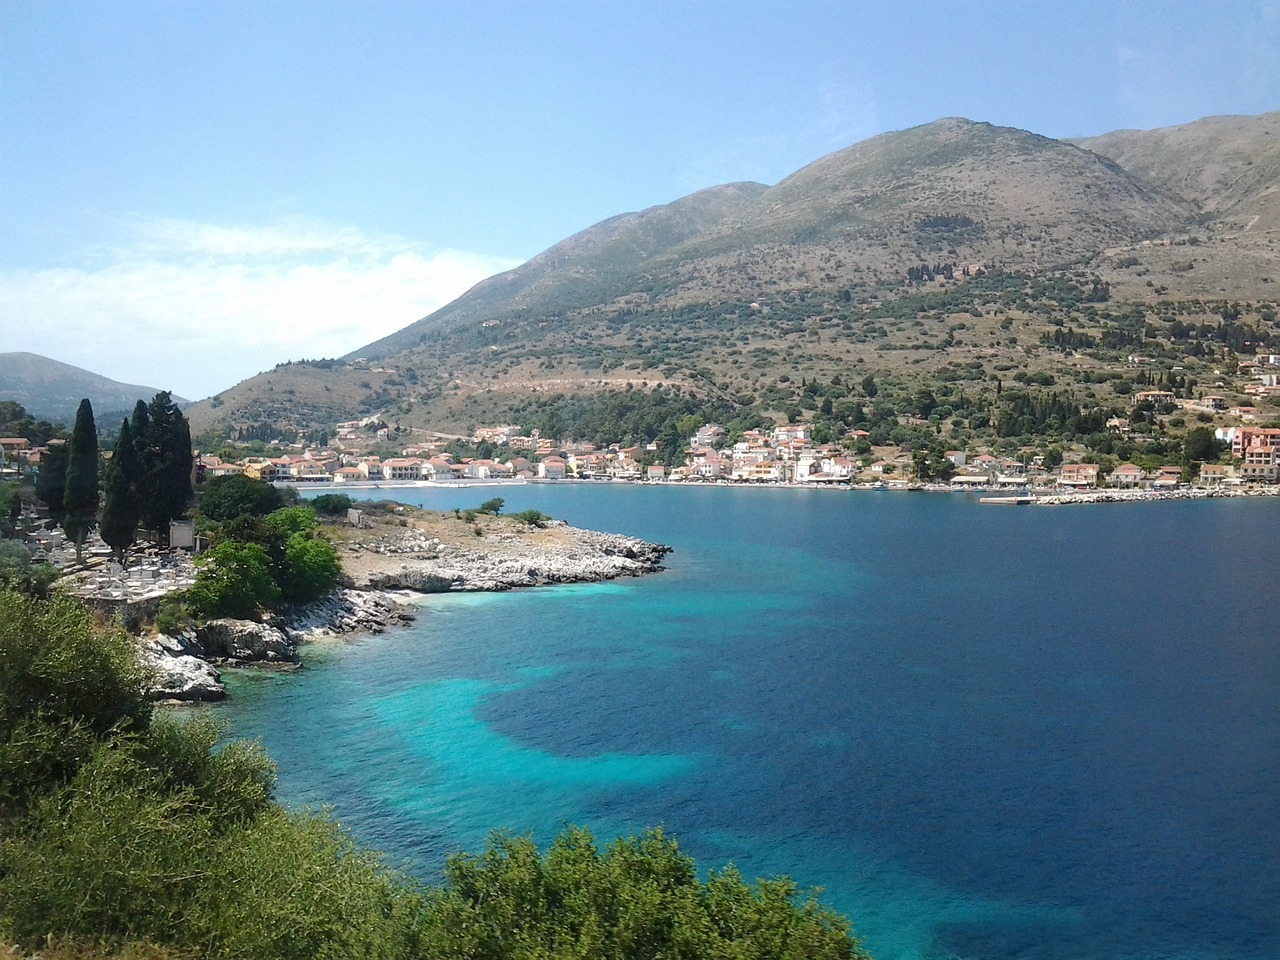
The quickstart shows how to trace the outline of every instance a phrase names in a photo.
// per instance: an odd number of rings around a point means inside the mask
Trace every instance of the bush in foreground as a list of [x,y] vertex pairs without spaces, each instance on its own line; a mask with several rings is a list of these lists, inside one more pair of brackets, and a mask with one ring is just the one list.
[[699,881],[694,865],[661,830],[613,842],[601,851],[586,830],[569,828],[542,854],[529,839],[497,833],[484,853],[450,857],[441,886],[426,886],[389,868],[322,813],[289,813],[273,802],[274,767],[256,744],[218,744],[218,728],[206,717],[152,716],[129,637],[119,630],[94,631],[86,610],[65,597],[46,602],[0,591],[0,898],[0,941],[31,951],[55,944],[48,957],[189,957],[300,960],[323,958],[640,958],[862,958],[845,920],[808,900],[797,904],[795,886],[785,879],[746,884],[731,867]]

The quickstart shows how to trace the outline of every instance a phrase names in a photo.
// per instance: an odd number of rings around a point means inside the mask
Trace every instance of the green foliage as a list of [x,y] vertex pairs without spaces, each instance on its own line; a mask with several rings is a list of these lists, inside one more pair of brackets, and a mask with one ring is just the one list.
[[[243,587],[255,597],[255,607],[268,608],[279,602],[299,603],[316,599],[333,587],[341,573],[341,565],[336,549],[322,536],[318,520],[310,506],[282,507],[265,516],[244,513],[212,528],[209,532],[216,546],[201,559],[210,566],[219,564],[227,556],[242,557],[233,548],[251,546],[259,549],[266,561],[268,574],[275,587],[274,593],[258,587]],[[211,613],[211,609],[227,609],[225,604],[208,605],[203,597],[193,595],[193,611],[199,616],[244,616],[249,614]],[[217,578],[220,583],[241,582],[248,571],[241,565],[237,573],[209,574],[210,582]],[[235,608],[243,610],[250,609],[239,601]],[[249,484],[262,483],[250,479]],[[269,484],[262,485],[273,491]]]
[[344,516],[347,510],[354,508],[356,502],[346,494],[338,494],[326,493],[310,499],[309,504],[319,515],[328,516]]
[[431,902],[432,928],[449,930],[451,940],[433,945],[432,956],[466,956],[509,960],[561,956],[609,957],[848,958],[864,956],[850,937],[847,922],[810,901],[795,904],[796,887],[787,880],[764,881],[749,887],[731,867],[700,884],[693,863],[661,829],[615,841],[601,853],[587,829],[570,828],[560,835],[543,858],[530,840],[497,833],[482,856],[456,855],[447,860],[445,890]]
[[65,491],[68,459],[68,450],[66,444],[60,443],[48,447],[41,456],[36,483],[36,496],[45,506],[51,518],[60,523],[62,517]]
[[282,570],[279,582],[282,599],[294,603],[310,601],[321,596],[333,587],[341,573],[341,565],[336,549],[327,540],[300,532],[289,536],[285,550]]
[[537,510],[529,509],[512,515],[513,518],[530,526],[541,528],[545,527],[553,518]]
[[160,391],[148,405],[139,401],[134,410],[131,428],[139,465],[139,476],[136,484],[142,508],[141,522],[149,529],[159,531],[166,537],[169,521],[183,516],[193,496],[191,477],[194,459],[188,422],[166,391]]
[[93,631],[85,606],[71,597],[57,596],[47,602],[8,590],[0,591],[0,821],[23,807],[33,792],[49,783],[63,782],[86,758],[88,745],[113,730],[145,726],[151,711],[144,692],[146,675],[136,660],[131,638],[121,630]]
[[0,483],[0,535],[7,536],[12,536],[16,529],[16,525],[21,513],[22,506],[21,485],[16,482]]
[[137,527],[141,517],[141,497],[138,487],[140,466],[129,420],[124,420],[111,458],[105,470],[105,487],[100,528],[102,539],[111,547],[120,561],[134,541]]
[[196,560],[199,570],[188,595],[192,610],[200,618],[234,617],[243,619],[257,617],[262,610],[278,602],[282,593],[272,575],[270,559],[261,545],[232,540],[223,540]]
[[200,507],[201,515],[213,521],[229,521],[245,516],[264,516],[284,506],[281,492],[268,482],[239,474],[210,478],[205,485]]
[[287,538],[296,534],[309,534],[318,529],[319,525],[314,511],[308,506],[293,506],[280,508],[270,513],[266,518],[265,523],[267,527],[278,531]]
[[634,958],[862,958],[845,921],[809,900],[797,904],[795,886],[785,879],[748,885],[730,868],[700,882],[693,864],[660,830],[615,842],[601,853],[587,831],[568,829],[542,857],[529,839],[497,835],[483,855],[450,857],[443,886],[425,889],[359,847],[326,815],[287,813],[272,802],[274,767],[258,746],[237,741],[218,748],[219,730],[208,717],[163,716],[152,720],[130,638],[118,630],[94,632],[87,610],[67,597],[44,603],[0,592],[0,937],[51,958],[110,956],[120,944],[155,944],[155,948],[127,947],[120,957],[200,956],[217,960],[301,960],[351,958],[547,958],[559,956]]
[[172,636],[182,632],[192,626],[194,619],[194,615],[187,601],[179,595],[171,595],[161,601],[154,619],[154,626],[159,633]]
[[1208,427],[1195,427],[1187,432],[1184,442],[1185,460],[1199,462],[1216,461],[1227,448],[1228,444],[1217,439],[1212,429]]
[[496,516],[500,514],[506,502],[501,498],[492,498],[483,502],[477,509],[477,513]]
[[28,548],[21,541],[12,539],[0,540],[0,588],[7,588],[38,597],[46,596],[51,586],[58,578],[59,574],[56,569],[46,564],[33,564]]
[[79,406],[68,450],[61,523],[70,540],[75,544],[78,560],[86,537],[96,524],[100,496],[98,483],[99,463],[97,432],[90,400],[83,399]]

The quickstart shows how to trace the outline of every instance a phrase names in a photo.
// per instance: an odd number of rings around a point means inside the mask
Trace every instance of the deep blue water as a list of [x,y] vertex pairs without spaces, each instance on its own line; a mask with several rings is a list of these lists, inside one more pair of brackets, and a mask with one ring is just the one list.
[[296,675],[240,673],[223,713],[237,735],[260,736],[278,764],[283,801],[329,805],[362,841],[432,877],[447,850],[478,849],[495,826],[548,839],[565,823],[587,824],[602,838],[662,823],[703,866],[732,861],[749,877],[787,873],[847,915],[877,958],[1275,960],[1280,947],[1280,500],[1159,503],[1050,508],[986,507],[963,495],[752,489],[537,485],[397,493],[400,499],[442,509],[504,496],[508,510],[538,509],[577,525],[628,533],[675,545],[667,573],[620,583],[426,599],[417,626],[352,644],[308,648],[308,669]]

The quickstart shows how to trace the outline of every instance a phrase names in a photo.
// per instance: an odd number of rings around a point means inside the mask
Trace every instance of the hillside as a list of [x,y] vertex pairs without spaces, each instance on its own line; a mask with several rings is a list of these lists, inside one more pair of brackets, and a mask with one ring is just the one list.
[[757,183],[738,183],[708,188],[665,205],[616,216],[563,240],[521,266],[481,282],[463,296],[425,319],[349,354],[347,358],[383,359],[416,344],[428,331],[520,311],[558,311],[588,307],[602,298],[610,298],[619,286],[633,285],[638,273],[654,259],[725,220],[769,188]]
[[1280,229],[1280,183],[1276,182],[1280,163],[1280,111],[1253,117],[1227,116],[1207,118],[1184,125],[1148,131],[1118,131],[1076,142],[1080,147],[1110,159],[1137,178],[1192,203],[1203,219],[1249,232]]
[[[33,416],[66,423],[72,422],[81,399],[88,398],[98,414],[116,411],[131,411],[139,399],[150,400],[159,390],[153,387],[121,383],[68,364],[32,353],[0,353],[0,399],[17,401]],[[175,403],[186,404],[185,400],[174,397]]]
[[[478,423],[507,420],[529,424],[553,402],[583,405],[622,391],[664,389],[719,409],[748,409],[769,419],[820,417],[808,382],[879,380],[879,403],[903,403],[921,389],[956,401],[938,406],[967,412],[947,431],[988,430],[1002,383],[1019,373],[1053,383],[1084,403],[1100,403],[1133,387],[1125,358],[1141,349],[1184,369],[1212,351],[1185,336],[1237,339],[1234,324],[1246,323],[1256,350],[1274,333],[1278,239],[1260,225],[1280,183],[1280,160],[1271,141],[1277,113],[1254,118],[1216,118],[1172,130],[1112,134],[1075,144],[956,117],[876,137],[821,158],[771,187],[747,182],[710,188],[660,207],[614,217],[566,239],[522,266],[481,283],[448,306],[336,363],[283,365],[191,409],[196,432],[253,426],[256,436],[281,435],[375,414],[407,436],[423,429],[462,434]],[[1230,130],[1218,157],[1214,138]]]

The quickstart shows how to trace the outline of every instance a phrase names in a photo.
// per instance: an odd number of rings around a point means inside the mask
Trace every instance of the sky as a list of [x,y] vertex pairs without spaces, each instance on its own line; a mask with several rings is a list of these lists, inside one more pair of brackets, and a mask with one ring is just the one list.
[[659,204],[718,183],[751,180],[772,184],[827,153],[880,133],[956,115],[1061,138],[1177,124],[1216,114],[1255,114],[1280,109],[1280,0],[935,2],[700,0],[157,0],[0,0],[0,352],[31,351],[111,377],[200,400],[283,361],[341,356],[422,318],[475,284],[610,216]]

